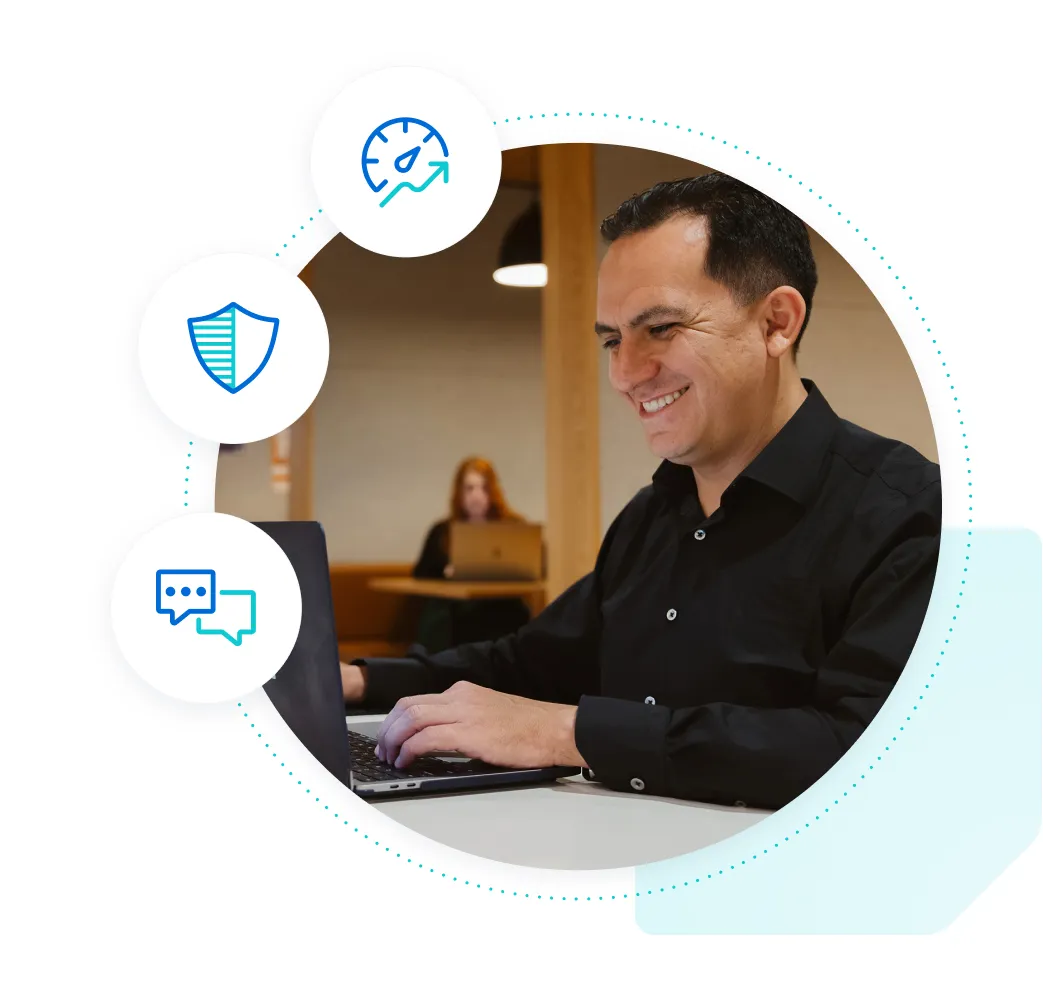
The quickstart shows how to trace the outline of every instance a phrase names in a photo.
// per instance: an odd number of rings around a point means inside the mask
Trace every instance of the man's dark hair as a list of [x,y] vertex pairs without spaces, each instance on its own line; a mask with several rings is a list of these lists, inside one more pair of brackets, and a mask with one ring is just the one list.
[[807,314],[793,346],[795,354],[811,314],[812,301],[817,282],[817,272],[806,226],[797,216],[763,193],[727,175],[719,173],[709,173],[698,177],[662,182],[626,200],[600,225],[601,236],[608,242],[655,227],[678,215],[698,216],[707,219],[708,245],[705,266],[707,276],[728,288],[737,303],[745,307],[783,284],[797,288],[806,303]]

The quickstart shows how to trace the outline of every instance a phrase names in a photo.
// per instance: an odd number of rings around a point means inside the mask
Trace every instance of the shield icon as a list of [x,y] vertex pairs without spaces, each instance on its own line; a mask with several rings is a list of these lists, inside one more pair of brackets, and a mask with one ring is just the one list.
[[261,373],[272,355],[279,326],[279,319],[260,315],[244,308],[234,301],[209,315],[187,319],[193,349],[200,364],[209,377],[224,389],[234,394],[246,387]]

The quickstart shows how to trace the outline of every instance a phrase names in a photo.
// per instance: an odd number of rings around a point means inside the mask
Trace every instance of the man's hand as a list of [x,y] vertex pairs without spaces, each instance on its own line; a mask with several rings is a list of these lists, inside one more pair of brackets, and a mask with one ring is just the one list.
[[542,767],[558,765],[585,766],[575,743],[574,731],[576,707],[527,699],[501,693],[467,682],[458,682],[443,693],[401,699],[382,723],[377,736],[377,758],[400,768],[406,767],[418,756],[436,752],[455,752],[496,765],[511,767]]
[[345,703],[358,703],[364,699],[366,679],[364,669],[358,665],[340,662],[341,679]]

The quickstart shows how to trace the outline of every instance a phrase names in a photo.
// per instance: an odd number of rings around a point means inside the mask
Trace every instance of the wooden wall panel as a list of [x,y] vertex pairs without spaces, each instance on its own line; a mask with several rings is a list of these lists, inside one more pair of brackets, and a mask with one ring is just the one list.
[[593,146],[587,144],[556,144],[539,147],[544,262],[548,265],[548,282],[543,291],[542,328],[545,390],[548,577],[548,602],[593,568],[600,542],[599,377],[597,342],[594,333],[596,286],[596,247]]
[[501,182],[508,185],[530,185],[534,187],[538,186],[539,180],[539,147],[533,146],[527,146],[502,151]]
[[290,484],[288,508],[288,519],[294,521],[309,521],[314,519],[313,488],[314,429],[312,411],[310,407],[290,428]]

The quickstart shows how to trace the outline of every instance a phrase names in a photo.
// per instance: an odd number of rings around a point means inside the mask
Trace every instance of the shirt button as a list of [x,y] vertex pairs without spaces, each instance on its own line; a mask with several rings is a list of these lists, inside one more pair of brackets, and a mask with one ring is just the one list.
[[644,700],[645,705],[655,705],[656,701],[654,697],[648,695]]
[[636,777],[631,779],[630,784],[632,788],[636,791],[641,791],[645,788],[645,784],[641,778]]
[[677,610],[672,608],[668,610],[666,617],[669,621],[673,621],[677,616]]
[[702,541],[706,536],[706,532],[702,529],[697,529],[694,534],[694,538],[698,541]]

